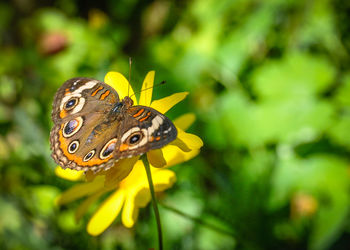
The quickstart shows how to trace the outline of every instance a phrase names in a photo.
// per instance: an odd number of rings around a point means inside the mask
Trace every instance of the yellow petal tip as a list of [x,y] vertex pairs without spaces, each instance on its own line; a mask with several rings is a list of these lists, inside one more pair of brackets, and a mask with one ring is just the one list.
[[55,169],[55,174],[59,177],[63,179],[65,179],[71,181],[75,181],[82,180],[84,177],[84,171],[80,171],[69,169],[68,168],[64,169],[62,167],[58,166]]

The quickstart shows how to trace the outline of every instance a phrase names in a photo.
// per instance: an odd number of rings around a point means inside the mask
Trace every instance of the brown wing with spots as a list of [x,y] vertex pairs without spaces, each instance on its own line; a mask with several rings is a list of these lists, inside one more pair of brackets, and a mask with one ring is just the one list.
[[149,107],[143,106],[132,106],[126,110],[126,112],[123,123],[120,127],[120,139],[115,158],[121,158],[130,157],[143,154],[153,149],[157,149],[162,147],[174,140],[177,136],[177,132],[176,128],[169,118],[157,111]]
[[[119,98],[117,92],[105,83],[89,78],[74,78],[65,82],[57,92],[54,99],[52,117],[54,124],[50,136],[50,141],[53,159],[64,168],[69,168],[79,170],[86,170],[90,169],[94,170],[111,167],[115,161],[112,154],[106,154],[117,146],[114,139],[118,137],[118,133],[120,124],[120,120],[108,116],[109,112],[115,104],[119,102]],[[101,154],[103,150],[107,153]]]

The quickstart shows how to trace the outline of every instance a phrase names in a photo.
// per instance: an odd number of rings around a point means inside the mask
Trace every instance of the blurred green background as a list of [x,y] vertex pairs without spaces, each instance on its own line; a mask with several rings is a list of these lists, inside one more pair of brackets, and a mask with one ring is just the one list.
[[194,112],[198,119],[190,131],[200,136],[205,144],[199,157],[171,169],[177,172],[178,180],[175,186],[161,197],[163,202],[191,216],[201,218],[204,224],[209,224],[233,233],[228,235],[161,207],[161,214],[166,249],[347,249],[350,245],[350,70],[350,1],[324,0],[304,1],[278,0],[264,1],[252,0],[126,1],[14,0],[0,3],[0,130],[0,249],[143,249],[156,246],[155,222],[150,207],[141,210],[139,221],[133,229],[125,229],[118,221],[99,237],[91,237],[85,232],[86,220],[75,224],[73,215],[78,202],[61,208],[54,206],[54,197],[74,184],[54,176],[54,163],[50,156],[48,138],[51,125],[50,114],[54,93],[65,80],[78,76],[92,77],[102,80],[107,71],[118,71],[127,76],[129,72],[128,57],[133,57],[131,81],[136,90],[140,88],[143,78],[149,70],[156,70],[156,83],[166,79],[167,84],[154,90],[155,99],[180,91],[190,91],[189,97],[170,112],[169,117],[174,118],[184,113]]

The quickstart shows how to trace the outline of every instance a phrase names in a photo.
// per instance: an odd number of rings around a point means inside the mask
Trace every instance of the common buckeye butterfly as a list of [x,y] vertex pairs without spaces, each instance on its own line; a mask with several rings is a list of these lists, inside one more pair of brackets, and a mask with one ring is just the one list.
[[86,170],[98,171],[102,169],[106,170],[113,166],[115,162],[120,159],[127,158],[143,154],[151,150],[160,148],[174,140],[177,136],[177,130],[173,123],[164,115],[152,108],[138,105],[134,106],[132,99],[128,96],[121,100],[115,90],[105,83],[94,79],[78,77],[68,80],[59,88],[55,96],[53,104],[52,118],[54,125],[50,134],[50,141],[53,160],[63,168],[68,168],[78,170]]

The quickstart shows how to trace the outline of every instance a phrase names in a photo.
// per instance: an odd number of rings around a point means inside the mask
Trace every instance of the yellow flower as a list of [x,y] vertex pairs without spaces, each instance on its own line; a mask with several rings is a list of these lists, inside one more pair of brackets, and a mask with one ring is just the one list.
[[[117,162],[111,169],[94,174],[89,171],[85,176],[82,171],[76,171],[68,169],[56,168],[56,174],[60,177],[68,180],[75,181],[82,180],[86,177],[89,182],[81,183],[64,192],[57,200],[58,205],[66,204],[73,201],[88,196],[79,206],[76,212],[76,219],[79,220],[87,211],[91,204],[98,200],[104,193],[112,193],[100,206],[91,218],[87,226],[87,231],[92,235],[99,235],[111,224],[122,210],[122,215],[121,219],[124,226],[128,227],[132,227],[135,223],[137,219],[139,208],[144,207],[149,203],[151,198],[146,174],[143,163],[137,156],[129,159],[123,159]],[[178,136],[173,142],[160,149],[152,150],[147,153],[147,158],[151,165],[152,178],[154,183],[155,192],[160,192],[171,187],[176,182],[176,177],[174,172],[160,167],[168,167],[189,160],[198,154],[200,148],[203,144],[201,139],[195,135],[184,132],[195,120],[194,114],[186,114],[173,121],[178,131]],[[159,100],[151,101],[152,95],[154,76],[154,70],[147,74],[141,89],[148,89],[141,92],[138,104],[151,107],[162,113],[166,112],[176,104],[184,99],[188,93],[177,93]],[[109,72],[105,78],[105,82],[116,89],[121,99],[129,94],[137,106],[137,100],[133,94],[133,90],[124,76],[116,72]]]

